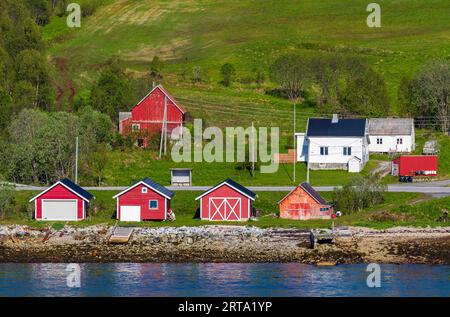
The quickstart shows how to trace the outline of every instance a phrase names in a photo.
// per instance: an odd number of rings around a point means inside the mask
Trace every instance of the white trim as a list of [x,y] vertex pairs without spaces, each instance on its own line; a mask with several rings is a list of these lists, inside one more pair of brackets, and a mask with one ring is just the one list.
[[150,186],[143,181],[139,181],[139,182],[129,187],[123,191],[119,193],[112,197],[114,199],[118,197],[141,184],[158,193],[164,197],[168,199],[170,199],[172,198],[168,196]]
[[116,200],[116,219],[119,220],[120,220],[119,213],[120,215],[119,204],[119,198],[120,200],[119,196]]
[[225,181],[223,181],[223,182],[210,189],[202,194],[196,198],[194,199],[197,200],[201,198],[209,193],[222,186],[222,185],[226,185],[240,193],[253,201],[256,199],[248,195],[231,185]]
[[29,202],[31,202],[47,192],[58,185],[59,184],[61,185],[79,197],[85,201],[89,203],[89,200],[82,196],[78,193],[73,190],[60,181],[58,181],[58,182],[54,184],[45,190],[29,200]]
[[140,105],[145,99],[157,89],[159,89],[178,109],[182,114],[183,114],[187,113],[181,109],[176,101],[172,99],[170,95],[165,90],[161,85],[157,85],[146,95],[139,101],[133,109]]
[[141,193],[145,193],[143,194],[148,193],[148,187],[145,187],[145,186],[141,188]]
[[167,220],[167,199],[163,200],[165,201],[165,219],[163,220]]
[[[209,220],[224,221],[234,221],[229,219],[232,214],[236,215],[237,221],[243,220],[242,215],[242,198],[240,197],[209,197],[208,202],[208,213],[209,211],[208,218]],[[218,212],[220,216],[220,214],[219,209],[225,204],[224,214],[222,215],[222,219],[216,220],[218,219],[212,219]],[[232,207],[228,200],[237,200],[235,204]],[[230,209],[230,213],[226,216],[226,206],[227,204]],[[213,201],[214,200],[222,200],[220,204],[216,205]],[[215,209],[211,217],[211,203],[215,208]],[[239,207],[239,216],[237,213],[235,209],[238,205]],[[247,219],[249,218],[244,218]]]
[[[42,199],[41,204],[41,218],[38,220],[45,221],[77,221],[81,220],[78,218],[78,208],[79,210],[78,204],[78,200],[76,199],[72,199],[56,198],[54,199]],[[76,218],[74,219],[44,219],[43,216],[44,211],[43,210],[43,205],[44,201],[60,201],[71,202],[75,202],[76,208]]]

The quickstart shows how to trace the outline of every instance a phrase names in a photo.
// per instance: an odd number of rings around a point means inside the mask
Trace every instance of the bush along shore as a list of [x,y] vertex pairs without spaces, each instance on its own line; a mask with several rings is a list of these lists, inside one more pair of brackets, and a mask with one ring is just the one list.
[[221,226],[136,228],[128,244],[110,244],[109,240],[113,227],[102,225],[79,228],[66,226],[61,229],[42,229],[16,225],[0,226],[0,262],[65,262],[69,263],[106,262],[282,262],[297,262],[311,264],[390,263],[409,263],[450,264],[450,227],[428,228],[420,228],[399,227],[383,230],[355,227],[349,227],[344,230],[337,230],[333,244],[317,244],[315,248],[311,248],[309,231],[300,229],[287,229],[275,228],[265,229],[249,226]]

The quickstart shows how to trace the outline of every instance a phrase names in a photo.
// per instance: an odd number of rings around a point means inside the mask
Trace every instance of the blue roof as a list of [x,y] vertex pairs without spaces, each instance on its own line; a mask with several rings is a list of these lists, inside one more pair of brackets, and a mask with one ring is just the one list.
[[88,192],[81,187],[70,180],[67,178],[65,178],[59,181],[76,193],[87,200],[89,200],[94,196]]
[[145,178],[145,179],[141,180],[150,187],[160,192],[166,196],[170,197],[171,199],[174,195],[174,193],[165,187],[157,183],[149,178]]
[[255,198],[256,196],[256,194],[250,190],[236,182],[229,178],[222,183],[226,183],[240,191],[250,197]]
[[362,137],[365,135],[366,125],[366,119],[340,119],[335,123],[332,122],[332,119],[328,119],[310,118],[308,121],[308,125],[307,136],[310,137]]

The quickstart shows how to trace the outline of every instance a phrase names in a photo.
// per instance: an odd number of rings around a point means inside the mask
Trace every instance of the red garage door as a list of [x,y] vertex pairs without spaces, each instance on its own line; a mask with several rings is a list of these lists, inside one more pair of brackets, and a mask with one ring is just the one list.
[[209,198],[209,220],[227,220],[236,221],[241,220],[242,210],[241,198],[227,197],[215,197],[213,198]]

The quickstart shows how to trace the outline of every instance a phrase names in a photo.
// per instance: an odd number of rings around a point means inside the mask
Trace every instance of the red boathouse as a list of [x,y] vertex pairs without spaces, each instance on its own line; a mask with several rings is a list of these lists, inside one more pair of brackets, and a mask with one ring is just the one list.
[[115,199],[117,199],[117,219],[121,221],[137,221],[135,222],[146,220],[167,220],[172,213],[170,203],[174,193],[161,185],[146,177],[145,179],[136,183],[113,197]]
[[256,194],[239,184],[230,179],[228,179],[215,186],[196,198],[196,200],[200,200],[200,217],[202,220],[221,221],[245,221],[252,217],[253,213],[253,203],[256,197]]
[[[156,133],[162,133],[164,122],[166,125],[166,129],[169,139],[173,130],[178,127],[182,129],[186,111],[161,85],[157,85],[129,112],[119,112],[119,133],[123,135],[130,133],[136,134],[137,140],[137,145],[143,147],[147,146],[150,138]],[[180,137],[177,134],[176,138]]]
[[296,220],[321,219],[330,219],[333,212],[333,207],[314,189],[307,182],[303,182],[294,189],[278,202],[279,206],[280,218]]
[[437,176],[438,172],[438,157],[435,155],[405,155],[397,158],[392,161],[392,175],[402,177],[406,176],[417,177],[432,177]]
[[35,220],[61,221],[76,221],[86,219],[90,201],[93,196],[82,188],[68,179],[62,179],[51,186],[47,189],[31,199],[30,202],[35,202]]

